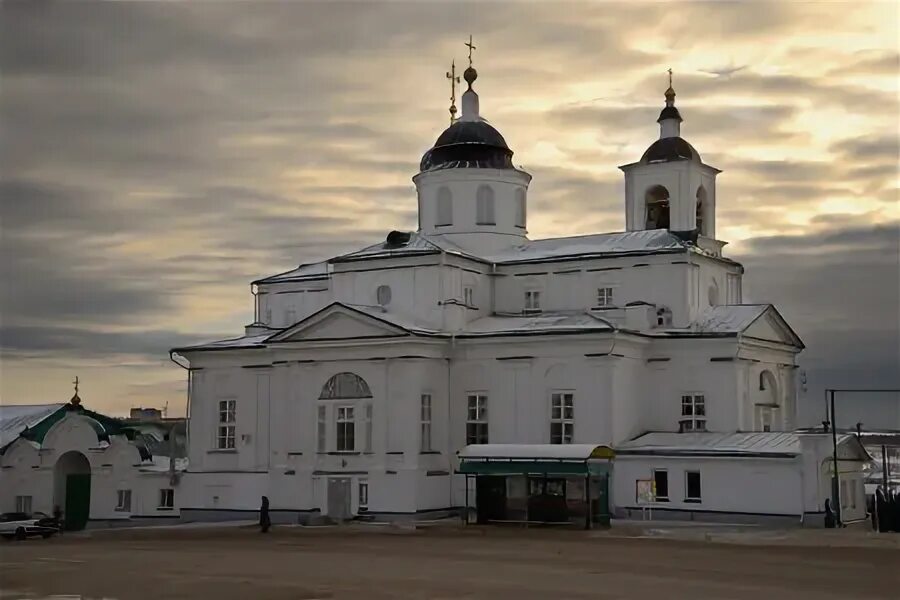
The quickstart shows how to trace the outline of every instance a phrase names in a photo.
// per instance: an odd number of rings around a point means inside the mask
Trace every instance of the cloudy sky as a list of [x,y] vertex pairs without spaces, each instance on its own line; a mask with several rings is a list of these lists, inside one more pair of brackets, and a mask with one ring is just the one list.
[[[184,409],[185,372],[168,362],[167,348],[238,333],[253,318],[249,280],[375,242],[392,228],[416,228],[413,176],[421,156],[447,123],[449,62],[465,63],[467,36],[474,34],[482,113],[505,134],[519,164],[532,173],[529,224],[532,238],[624,229],[623,184],[617,165],[634,161],[655,138],[667,67],[673,68],[684,133],[709,164],[719,167],[718,232],[730,256],[745,262],[747,300],[775,302],[809,346],[802,356],[815,406],[825,385],[900,386],[898,150],[898,7],[896,3],[483,3],[75,3],[3,3],[0,12],[0,158],[2,403],[65,402],[78,374],[86,404],[119,413],[139,404]],[[900,427],[900,399],[893,397],[881,401]]]

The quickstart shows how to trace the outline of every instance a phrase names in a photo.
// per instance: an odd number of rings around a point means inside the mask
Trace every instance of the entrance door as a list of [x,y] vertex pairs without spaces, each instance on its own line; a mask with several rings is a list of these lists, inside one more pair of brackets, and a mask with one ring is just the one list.
[[477,476],[476,483],[477,521],[481,524],[493,520],[506,520],[506,478],[502,476]]
[[328,478],[327,499],[327,515],[333,519],[338,520],[345,520],[351,518],[351,480],[348,478]]
[[91,479],[90,474],[72,474],[66,476],[65,513],[65,528],[69,530],[82,530],[86,525],[89,517],[90,503]]

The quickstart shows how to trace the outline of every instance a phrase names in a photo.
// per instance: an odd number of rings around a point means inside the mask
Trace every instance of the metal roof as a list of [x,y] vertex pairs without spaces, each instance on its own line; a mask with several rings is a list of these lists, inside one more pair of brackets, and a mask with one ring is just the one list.
[[635,439],[619,444],[616,449],[619,454],[693,455],[713,455],[718,454],[755,456],[766,455],[792,457],[801,454],[799,434],[791,432],[750,432],[728,433],[696,432],[688,433],[654,432],[645,434]]
[[597,451],[603,449],[609,450],[607,446],[592,444],[473,444],[465,447],[457,453],[460,459],[483,459],[545,460],[568,460],[581,461],[588,460]]
[[64,403],[56,403],[52,404],[28,405],[0,405],[0,449],[15,440],[21,432],[28,428],[33,427],[63,407]]

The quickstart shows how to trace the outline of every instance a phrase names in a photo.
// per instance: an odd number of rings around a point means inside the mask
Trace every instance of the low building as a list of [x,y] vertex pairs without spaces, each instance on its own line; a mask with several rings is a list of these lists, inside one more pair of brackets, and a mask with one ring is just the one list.
[[149,519],[178,519],[180,502],[178,491],[182,474],[186,467],[183,442],[180,447],[160,432],[162,427],[169,427],[171,431],[184,430],[185,422],[148,424],[118,419],[83,408],[77,393],[68,404],[5,405],[0,408],[0,511],[12,511],[53,513],[55,507],[60,507],[68,529],[81,529],[92,523],[121,524]]

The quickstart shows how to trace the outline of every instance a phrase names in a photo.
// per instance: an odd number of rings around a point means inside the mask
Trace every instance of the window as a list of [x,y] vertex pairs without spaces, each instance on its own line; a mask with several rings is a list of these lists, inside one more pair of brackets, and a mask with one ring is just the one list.
[[525,290],[525,312],[541,312],[541,305],[540,298],[542,293],[538,290]]
[[326,406],[320,404],[317,409],[317,452],[324,453],[327,449],[327,436],[326,413]]
[[453,224],[452,204],[452,192],[445,186],[438,189],[437,198],[437,214],[435,227],[450,226]]
[[219,412],[219,425],[217,430],[216,449],[235,449],[236,400],[230,399],[228,400],[220,400],[218,404]]
[[600,287],[597,291],[597,307],[606,307],[614,305],[614,288],[610,287]]
[[857,483],[854,481],[850,481],[848,485],[849,493],[849,499],[850,507],[855,509],[856,507],[857,487]]
[[131,512],[131,490],[117,490],[117,503],[114,511],[127,512]]
[[669,192],[664,186],[656,185],[647,190],[645,194],[646,216],[646,220],[645,229],[649,230],[656,229],[668,229],[670,220]]
[[293,309],[288,309],[286,312],[286,321],[285,326],[290,326],[296,323],[296,311]]
[[170,488],[164,488],[160,489],[159,504],[158,508],[163,509],[170,509],[174,507],[174,490]]
[[701,476],[700,472],[693,471],[689,471],[685,473],[686,477],[685,490],[686,488],[685,502],[700,503],[702,498],[701,489]]
[[364,433],[365,437],[364,442],[364,452],[371,453],[373,445],[373,405],[367,402],[364,406]]
[[470,307],[475,307],[474,298],[474,288],[470,286],[463,287],[463,299],[465,306]]
[[653,475],[655,486],[655,502],[669,502],[668,485],[668,474],[666,470],[654,470]]
[[359,480],[358,485],[358,512],[364,512],[368,510],[368,480]]
[[16,496],[15,501],[15,512],[28,513],[29,515],[32,511],[32,496],[28,495],[24,495],[22,496]]
[[477,191],[476,200],[477,216],[476,225],[495,225],[494,198],[494,192],[492,188],[486,185],[480,185]]
[[681,432],[702,431],[706,431],[705,397],[701,394],[688,394],[682,396],[682,417],[679,423]]
[[319,400],[345,399],[371,398],[372,394],[366,382],[360,377],[352,373],[344,372],[335,375],[329,379],[323,387]]
[[267,325],[271,325],[272,323],[272,310],[271,308],[267,308],[265,312],[265,324]]
[[572,444],[574,435],[574,397],[573,393],[561,392],[555,392],[551,394],[551,407],[550,444]]
[[521,189],[516,190],[515,205],[515,226],[524,229],[526,226],[526,195],[525,190]]
[[430,394],[422,394],[420,401],[420,419],[421,425],[420,450],[424,452],[432,451],[432,398]]
[[482,394],[469,394],[467,397],[467,403],[466,444],[487,444],[489,439],[488,432],[488,399],[486,395]]
[[391,288],[387,285],[379,285],[376,291],[376,301],[379,306],[387,306],[391,302],[392,296],[392,292]]
[[355,448],[355,441],[354,436],[355,432],[354,413],[354,407],[350,406],[337,407],[337,414],[336,423],[337,431],[336,435],[337,441],[337,451],[342,452],[352,452]]

